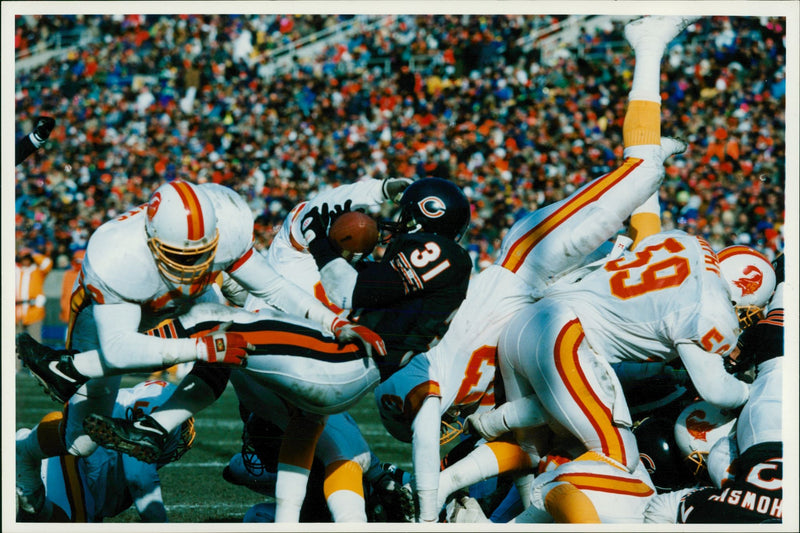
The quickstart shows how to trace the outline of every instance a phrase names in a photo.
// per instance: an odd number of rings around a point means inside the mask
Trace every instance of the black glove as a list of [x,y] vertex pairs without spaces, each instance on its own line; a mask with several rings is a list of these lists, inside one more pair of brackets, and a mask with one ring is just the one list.
[[32,132],[36,140],[40,144],[47,140],[54,129],[55,121],[52,117],[44,116],[35,117],[35,125]]
[[301,231],[308,244],[310,244],[319,237],[323,237],[327,235],[327,229],[330,216],[327,205],[323,205],[322,213],[316,206],[309,211],[303,218],[301,222]]
[[[351,211],[352,201],[351,199],[347,199],[343,205],[336,205],[333,209],[329,211],[329,218],[328,223],[329,225],[340,216],[346,212]],[[323,208],[323,212],[328,209],[328,205],[324,203]]]

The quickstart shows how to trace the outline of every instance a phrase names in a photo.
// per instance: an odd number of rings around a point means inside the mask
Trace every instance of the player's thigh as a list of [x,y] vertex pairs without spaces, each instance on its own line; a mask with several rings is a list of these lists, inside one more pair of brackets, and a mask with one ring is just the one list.
[[244,371],[300,408],[317,414],[333,414],[345,411],[357,403],[359,399],[378,384],[380,377],[378,369],[372,359],[364,358],[334,362],[295,355],[251,355],[248,359],[248,365]]

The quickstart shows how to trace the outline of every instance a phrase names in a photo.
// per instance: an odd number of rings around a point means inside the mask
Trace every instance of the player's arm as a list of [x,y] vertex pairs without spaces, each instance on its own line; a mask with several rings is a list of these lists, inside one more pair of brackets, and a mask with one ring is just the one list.
[[[99,375],[116,374],[131,370],[149,371],[168,367],[178,363],[198,360],[197,339],[166,339],[139,333],[138,328],[141,318],[141,309],[138,304],[130,302],[119,302],[107,304],[96,304],[92,306],[105,368]],[[88,377],[97,377],[89,373],[80,371]]]
[[439,445],[441,422],[441,416],[440,412],[441,400],[438,396],[428,396],[423,402],[412,423],[412,456],[414,475],[414,486],[418,501],[418,522],[437,522],[440,510],[437,505],[440,466]]
[[123,462],[123,467],[128,488],[142,522],[167,522],[167,515],[162,496],[161,485],[156,464],[150,464],[139,461],[125,454],[119,454]]
[[227,271],[231,278],[252,294],[263,299],[278,309],[289,314],[308,318],[317,323],[326,330],[330,330],[332,325],[338,316],[324,305],[311,294],[302,289],[290,280],[280,275],[261,254],[256,253],[252,247]]
[[309,293],[278,273],[261,254],[255,253],[251,247],[242,259],[234,263],[228,272],[235,280],[256,297],[260,297],[279,310],[292,315],[305,317],[318,324],[323,331],[331,331],[340,342],[362,344],[367,355],[386,356],[386,348],[382,339],[368,328],[350,322],[340,317]]
[[726,409],[739,407],[746,402],[749,396],[749,385],[730,374],[725,370],[723,357],[716,353],[706,351],[695,344],[687,342],[678,344],[677,350],[684,365],[697,391],[704,400],[720,408]]
[[55,125],[55,120],[51,117],[41,116],[35,118],[35,123],[33,131],[15,143],[15,166],[22,162],[44,144],[49,137]]

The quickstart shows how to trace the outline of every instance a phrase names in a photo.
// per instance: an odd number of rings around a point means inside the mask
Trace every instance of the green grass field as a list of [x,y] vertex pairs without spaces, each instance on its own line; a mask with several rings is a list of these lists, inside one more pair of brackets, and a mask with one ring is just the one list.
[[[242,424],[239,418],[235,393],[230,386],[214,405],[197,415],[196,420],[197,438],[193,447],[180,461],[167,465],[160,470],[163,495],[170,522],[240,522],[247,509],[254,504],[263,501],[265,497],[248,489],[230,484],[221,475],[231,456],[240,451]],[[351,412],[373,450],[384,461],[391,461],[403,468],[410,469],[410,445],[395,440],[384,429],[378,415],[372,394],[367,394]],[[25,369],[16,375],[16,428],[32,427],[48,412],[58,410],[62,407],[46,396],[33,377]],[[138,513],[132,508],[107,522],[139,522]],[[122,386],[131,386],[148,376],[126,376]]]

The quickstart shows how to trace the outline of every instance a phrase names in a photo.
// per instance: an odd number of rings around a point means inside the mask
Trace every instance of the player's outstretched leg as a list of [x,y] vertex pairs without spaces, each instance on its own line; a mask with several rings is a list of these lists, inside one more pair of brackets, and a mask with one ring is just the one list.
[[624,35],[631,47],[637,52],[646,49],[650,49],[661,54],[665,48],[674,38],[699,17],[694,16],[658,15],[639,18],[627,23],[624,28]]
[[[634,52],[635,64],[623,128],[624,156],[645,159],[659,165],[672,153],[675,147],[667,147],[668,154],[663,151],[661,144],[661,99],[660,86],[661,64],[667,45],[697,17],[675,16],[651,16],[632,21],[625,26],[625,35]],[[660,231],[660,209],[657,191],[631,213],[630,233],[634,249],[642,239]],[[663,169],[657,169],[658,175],[663,177]]]

